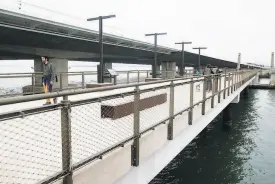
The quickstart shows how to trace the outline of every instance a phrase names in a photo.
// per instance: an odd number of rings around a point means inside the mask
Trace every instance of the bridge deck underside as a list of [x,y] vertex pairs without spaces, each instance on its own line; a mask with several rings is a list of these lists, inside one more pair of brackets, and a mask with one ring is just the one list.
[[[99,61],[99,54],[98,33],[94,31],[54,22],[5,11],[0,9],[0,41],[0,59],[32,59],[38,56],[47,55],[51,57],[64,58],[71,60],[90,61]],[[106,35],[103,37],[104,45],[104,62],[135,64],[153,64],[154,56],[154,47],[152,44],[110,35]],[[179,50],[158,46],[157,49],[159,62],[164,61],[173,61],[180,65],[181,59],[181,54]],[[206,56],[201,56],[201,67],[210,64],[215,66],[236,68],[236,63]],[[198,67],[198,55],[190,52],[185,52],[185,62],[186,66]]]

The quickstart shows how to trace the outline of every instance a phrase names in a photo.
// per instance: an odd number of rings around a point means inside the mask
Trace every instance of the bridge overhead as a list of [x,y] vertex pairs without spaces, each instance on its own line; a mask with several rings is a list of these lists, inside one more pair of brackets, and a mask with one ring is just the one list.
[[[99,61],[99,55],[98,32],[91,30],[51,21],[25,15],[0,9],[0,59],[32,59],[38,56],[45,55],[58,58],[65,58],[70,60],[91,61]],[[153,64],[154,52],[154,45],[149,43],[139,41],[109,34],[104,34],[103,38],[104,46],[104,62],[135,64]],[[180,50],[161,46],[157,46],[159,61],[176,61],[179,66],[181,58]],[[201,58],[201,65],[211,64],[222,67],[237,67],[236,63],[209,57],[203,56]],[[185,60],[186,66],[196,66],[198,62],[198,55],[187,51]]]

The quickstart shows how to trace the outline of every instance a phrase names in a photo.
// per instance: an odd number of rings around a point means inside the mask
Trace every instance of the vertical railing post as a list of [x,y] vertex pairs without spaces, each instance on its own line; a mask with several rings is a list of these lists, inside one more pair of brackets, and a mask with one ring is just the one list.
[[241,79],[242,71],[239,71],[239,87],[243,86],[241,84],[242,79],[241,81]]
[[68,100],[68,96],[66,95],[64,96],[63,97],[63,101],[64,101]]
[[244,85],[243,84],[243,71],[241,71],[240,75],[241,81],[240,82],[240,86]]
[[237,89],[237,68],[235,71],[234,85],[234,91],[238,90]]
[[237,75],[238,73],[237,81],[238,79],[238,88],[240,88],[240,71],[238,71]]
[[214,99],[215,95],[216,91],[215,93],[216,87],[216,83],[215,79],[216,81],[216,76],[214,75],[212,76],[211,77],[212,82],[213,80],[212,85],[212,93],[211,104],[211,108],[214,108],[214,101],[215,97]]
[[238,81],[239,73],[237,69],[236,74],[236,90],[239,88],[238,83],[239,79]]
[[244,71],[242,71],[241,76],[241,87],[243,85],[244,77]]
[[245,82],[246,79],[246,74],[247,73],[243,72],[243,85],[246,81]]
[[31,81],[32,79],[32,94],[35,94],[35,74],[32,74],[31,79],[32,77]]
[[237,69],[236,74],[236,90],[239,88],[238,83],[238,75],[239,77],[238,73],[239,74]]
[[114,76],[114,80],[113,84],[116,85],[117,85],[117,76]]
[[129,84],[129,71],[127,71],[127,84]]
[[138,69],[138,84],[140,81],[140,71]]
[[203,95],[202,110],[202,115],[205,115],[205,108],[206,100],[205,102],[206,98],[206,89],[207,81],[205,76],[204,75],[203,84]]
[[59,79],[60,83],[60,91],[62,91],[63,87],[63,75],[64,74],[60,73],[60,81]]
[[238,71],[238,88],[242,87],[241,86],[241,71]]
[[146,74],[147,72],[147,78],[149,78],[149,71],[147,70]]
[[225,69],[224,82],[224,86],[223,95],[223,99],[227,98],[226,97],[226,71]]
[[232,71],[232,75],[231,88],[231,93],[233,93],[234,89],[234,83],[235,73],[236,72]]
[[84,90],[85,86],[85,76],[83,71],[82,73],[82,87]]
[[139,86],[136,86],[135,90],[134,101],[134,122],[133,126],[134,140],[133,144],[131,148],[132,148],[131,160],[132,166],[139,166],[139,146],[140,128],[140,110],[139,106],[140,100],[140,91]]
[[194,85],[193,78],[191,78],[190,87],[190,107],[189,105],[190,109],[189,107],[188,120],[188,124],[191,125],[192,125],[193,119],[193,89]]
[[222,102],[221,101],[221,84],[222,78],[220,74],[218,77],[219,82],[218,87],[219,85],[218,89],[219,87],[218,92],[219,90],[218,95],[218,103]]
[[230,79],[231,76],[229,72],[228,81],[228,97],[230,94],[230,83],[231,77]]
[[72,157],[71,138],[71,108],[70,101],[66,100],[62,100],[64,101],[61,101],[61,130],[62,150],[62,170],[68,173],[68,175],[63,178],[63,184],[71,184],[73,183],[72,176]]
[[240,86],[244,85],[243,84],[242,81],[243,83],[243,72],[242,70],[240,74],[240,78],[241,82],[240,80]]
[[233,93],[234,83],[234,70],[232,73],[231,87],[231,93]]
[[168,125],[168,132],[167,136],[168,134],[167,139],[169,140],[173,140],[173,128],[174,112],[174,83],[175,82],[171,81],[170,88],[170,94],[169,115],[170,117]]

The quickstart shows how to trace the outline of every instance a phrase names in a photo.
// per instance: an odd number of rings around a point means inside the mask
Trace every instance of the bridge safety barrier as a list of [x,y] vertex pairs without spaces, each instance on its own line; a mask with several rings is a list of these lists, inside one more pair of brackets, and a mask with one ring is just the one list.
[[[140,140],[144,134],[154,131],[157,126],[167,124],[167,139],[172,141],[177,131],[173,120],[184,114],[188,114],[188,122],[185,126],[191,126],[197,117],[193,113],[194,108],[199,107],[202,115],[207,114],[206,101],[211,101],[211,108],[220,103],[256,74],[258,70],[244,70],[208,76],[200,76],[157,81],[145,83],[145,82],[88,89],[79,89],[42,94],[5,98],[0,99],[0,183],[49,183],[60,180],[64,183],[73,183],[73,175],[75,171],[97,160],[104,159],[104,156],[118,148],[122,148],[127,143],[132,144],[131,165],[138,168],[140,161]],[[59,98],[59,103],[47,106],[42,106],[45,98]],[[113,112],[116,107],[123,113],[115,118],[111,118]],[[101,108],[108,105],[114,108]],[[110,116],[102,117],[102,113]]]

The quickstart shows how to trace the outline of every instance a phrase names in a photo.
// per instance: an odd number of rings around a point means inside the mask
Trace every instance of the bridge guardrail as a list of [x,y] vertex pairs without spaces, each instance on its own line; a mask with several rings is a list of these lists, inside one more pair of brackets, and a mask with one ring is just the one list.
[[[3,94],[0,93],[0,98],[14,96],[23,95],[27,95],[43,93],[42,84],[42,78],[43,74],[40,72],[33,73],[0,73],[0,83],[4,81],[1,80],[9,81],[7,82],[12,83],[16,80],[16,84],[13,85],[9,84],[10,88],[6,89],[2,89],[4,91],[8,91]],[[79,72],[61,72],[57,73],[57,79],[58,83],[54,84],[54,88],[53,91],[58,91],[85,88],[87,83],[97,83],[97,72],[93,71],[83,71]],[[147,78],[151,78],[151,70],[131,70],[127,71],[116,71],[119,75],[116,80],[116,84],[126,84],[143,82]],[[185,77],[193,75],[193,70],[185,70]],[[68,77],[68,86],[65,86],[63,80],[63,79]],[[13,89],[18,88],[17,91]]]
[[[193,112],[193,108],[200,108],[202,116],[206,114],[206,101],[211,100],[211,108],[229,96],[257,73],[256,69],[208,76],[199,76],[143,83],[129,84],[90,89],[79,89],[71,91],[65,91],[0,99],[0,108],[4,109],[10,107],[14,104],[19,105],[20,103],[33,101],[33,107],[4,112],[0,114],[0,145],[0,173],[0,182],[9,183],[21,181],[23,183],[48,183],[62,179],[63,183],[72,182],[72,176],[75,171],[96,160],[101,159],[107,154],[118,148],[122,147],[127,143],[132,144],[132,166],[139,166],[139,142],[144,134],[155,130],[155,128],[163,124],[167,124],[167,139],[172,141],[177,130],[174,126],[174,119],[184,114],[188,113],[188,126],[191,126],[196,119]],[[48,106],[38,106],[36,101],[60,96],[64,100],[57,104]],[[131,114],[113,119],[114,108],[120,112],[133,110]],[[109,118],[102,117],[102,111],[112,117]],[[212,88],[212,92],[207,92],[207,88]],[[103,105],[113,107],[103,109]],[[210,87],[210,81],[214,84]]]

